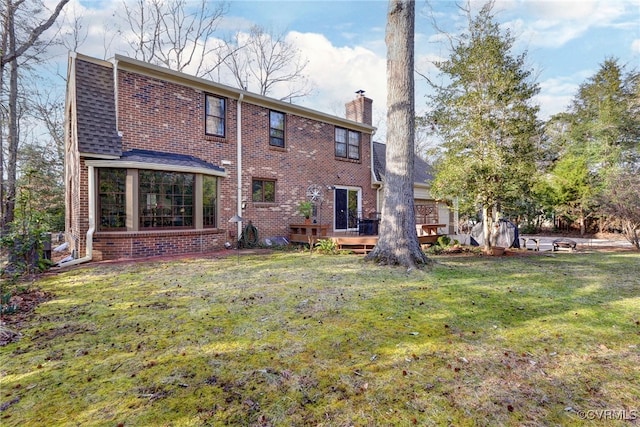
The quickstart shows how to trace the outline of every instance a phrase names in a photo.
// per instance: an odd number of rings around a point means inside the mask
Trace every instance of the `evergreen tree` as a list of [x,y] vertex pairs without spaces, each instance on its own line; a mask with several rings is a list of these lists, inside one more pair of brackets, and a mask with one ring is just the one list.
[[538,109],[531,100],[539,91],[538,85],[532,81],[531,70],[526,69],[526,53],[516,56],[511,53],[515,40],[509,31],[501,31],[493,16],[493,3],[489,2],[474,16],[467,10],[468,30],[457,39],[453,39],[452,51],[448,60],[436,64],[447,86],[433,85],[432,110],[428,118],[443,141],[443,156],[436,164],[436,176],[431,190],[439,197],[457,197],[481,207],[484,224],[484,241],[486,251],[491,247],[490,235],[492,216],[497,217],[500,211],[522,199],[529,189],[536,168],[539,125],[536,117]]
[[625,77],[623,68],[613,59],[607,59],[596,74],[581,86],[571,108],[571,133],[572,139],[588,157],[592,165],[597,168],[611,168],[627,160],[629,155],[637,146],[640,135],[640,129],[637,116],[630,114],[630,103],[634,95],[632,90],[634,79],[638,78],[632,74]]
[[[550,171],[543,186],[555,194],[555,211],[570,221],[578,221],[582,234],[586,231],[585,219],[599,214],[612,215],[611,203],[605,211],[598,208],[604,197],[613,190],[616,179],[610,179],[610,175],[621,176],[638,168],[640,149],[640,75],[634,71],[625,74],[624,68],[615,59],[606,59],[597,73],[581,85],[568,111],[556,115],[547,123],[546,132],[549,142]],[[563,190],[558,194],[558,183],[562,183]]]
[[595,201],[597,176],[589,170],[588,164],[584,156],[566,154],[554,164],[550,174],[537,186],[538,193],[550,204],[549,208],[553,210],[555,214],[569,223],[579,222],[582,235],[586,230],[586,219],[592,215]]

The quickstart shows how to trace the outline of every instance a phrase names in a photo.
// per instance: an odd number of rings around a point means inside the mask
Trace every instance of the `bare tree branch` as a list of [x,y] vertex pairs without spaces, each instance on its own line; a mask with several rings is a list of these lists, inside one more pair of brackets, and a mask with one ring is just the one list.
[[239,86],[246,90],[256,87],[254,91],[262,95],[271,95],[284,84],[288,84],[287,91],[279,98],[289,100],[306,96],[312,91],[304,74],[308,61],[301,57],[300,51],[294,46],[286,41],[284,33],[267,32],[263,27],[253,25],[248,34],[236,33],[231,41],[227,41],[227,57],[225,61],[226,66]]
[[[6,128],[7,149],[6,170],[7,177],[5,181],[4,139],[0,139],[0,165],[0,202],[2,218],[1,223],[3,230],[14,220],[17,170],[17,159],[20,140],[20,122],[21,106],[19,100],[19,70],[29,60],[40,60],[39,55],[43,53],[42,45],[37,53],[28,52],[38,45],[40,36],[52,26],[69,0],[60,0],[54,10],[45,20],[38,22],[31,26],[32,22],[38,20],[42,12],[40,3],[34,1],[35,10],[30,10],[27,16],[20,17],[21,7],[25,6],[27,0],[5,0],[2,6],[2,31],[0,59],[0,98],[4,99],[5,83],[5,66],[9,66],[7,94],[6,121],[1,122]],[[27,58],[21,64],[18,60],[23,57]]]
[[[187,71],[201,77],[211,74],[220,64],[220,55],[215,53],[223,48],[214,37],[220,21],[228,11],[229,5],[225,2],[214,3],[207,0],[202,0],[195,6],[187,0],[138,0],[132,8],[124,2],[125,20],[130,30],[129,45],[132,49],[135,58],[182,72]],[[212,62],[212,58],[218,59]]]
[[88,34],[88,30],[84,28],[82,16],[78,16],[75,9],[72,9],[70,17],[64,16],[64,22],[68,24],[71,29],[63,34],[62,35],[62,43],[69,51],[77,51],[80,46],[86,41]]
[[[64,7],[70,0],[60,0],[56,7],[48,19],[36,27],[32,29],[27,40],[20,46],[16,47],[15,51],[10,52],[2,51],[3,54],[0,58],[0,69],[6,64],[15,60],[24,54],[27,50],[33,46],[43,32],[50,28],[56,20]],[[15,10],[25,1],[23,0],[19,1],[12,4],[10,0],[7,0],[7,8],[6,13],[15,13]]]

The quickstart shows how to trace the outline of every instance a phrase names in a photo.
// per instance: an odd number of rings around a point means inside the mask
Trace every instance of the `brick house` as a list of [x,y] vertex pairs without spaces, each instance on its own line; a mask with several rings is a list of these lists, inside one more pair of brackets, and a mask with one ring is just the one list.
[[375,211],[377,204],[372,164],[372,101],[361,92],[347,106],[345,119],[121,56],[107,62],[72,52],[69,59],[67,90],[65,140],[66,238],[78,261],[126,258],[205,252],[219,249],[237,237],[242,225],[228,222],[236,214],[257,227],[260,237],[288,235],[290,224],[303,221],[296,208],[306,199],[310,187],[321,190],[323,197],[315,209],[314,220],[329,224],[331,232],[352,228],[349,216],[354,210],[362,214]]

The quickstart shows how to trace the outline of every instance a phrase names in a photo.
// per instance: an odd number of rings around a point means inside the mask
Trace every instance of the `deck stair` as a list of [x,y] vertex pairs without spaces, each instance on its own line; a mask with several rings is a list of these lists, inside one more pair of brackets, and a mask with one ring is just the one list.
[[342,236],[338,237],[330,237],[336,244],[339,250],[349,251],[360,254],[367,254],[374,248],[378,241],[378,236]]

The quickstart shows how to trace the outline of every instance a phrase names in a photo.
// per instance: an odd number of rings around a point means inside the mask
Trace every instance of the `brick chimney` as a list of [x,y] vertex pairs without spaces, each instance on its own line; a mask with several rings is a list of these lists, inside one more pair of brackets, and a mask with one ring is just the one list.
[[356,93],[356,98],[345,105],[346,109],[346,119],[370,125],[372,125],[372,99],[365,97],[365,90],[358,90]]

